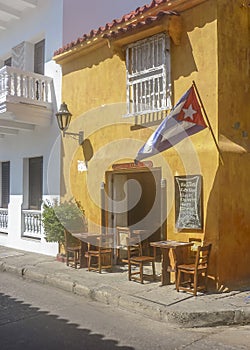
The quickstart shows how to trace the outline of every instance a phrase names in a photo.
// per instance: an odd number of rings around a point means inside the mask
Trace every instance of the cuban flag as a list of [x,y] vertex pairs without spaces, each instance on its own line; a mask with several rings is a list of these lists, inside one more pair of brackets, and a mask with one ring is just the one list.
[[181,98],[175,106],[139,151],[135,160],[138,161],[147,158],[170,148],[184,139],[199,132],[207,127],[203,118],[200,106],[195,93],[193,85]]

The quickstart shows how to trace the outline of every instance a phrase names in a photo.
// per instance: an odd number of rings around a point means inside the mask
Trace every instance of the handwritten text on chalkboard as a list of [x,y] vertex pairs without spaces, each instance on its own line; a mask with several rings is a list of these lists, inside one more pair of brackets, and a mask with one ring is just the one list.
[[185,176],[175,176],[175,198],[176,220],[176,229],[202,229],[202,200],[202,194],[201,196],[202,188],[202,179],[200,175],[189,175]]

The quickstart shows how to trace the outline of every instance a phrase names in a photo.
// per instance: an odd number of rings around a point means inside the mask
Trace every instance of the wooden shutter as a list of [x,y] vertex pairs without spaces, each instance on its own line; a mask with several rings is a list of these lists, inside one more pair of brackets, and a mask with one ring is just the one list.
[[35,44],[34,49],[34,72],[40,74],[44,75],[45,54],[45,40],[43,40]]
[[29,209],[38,210],[42,209],[41,208],[42,199],[43,187],[43,157],[37,157],[35,158],[30,158],[29,161]]
[[7,162],[2,162],[1,166],[2,168],[2,182],[1,195],[2,193],[1,204],[2,208],[7,208],[9,203],[10,189],[10,163],[9,161]]

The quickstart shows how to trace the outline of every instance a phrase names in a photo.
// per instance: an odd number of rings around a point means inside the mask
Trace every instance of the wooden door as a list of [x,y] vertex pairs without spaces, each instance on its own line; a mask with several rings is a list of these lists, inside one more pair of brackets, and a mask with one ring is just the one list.
[[45,54],[45,41],[44,39],[39,42],[35,44],[34,49],[34,72],[40,74],[44,75]]

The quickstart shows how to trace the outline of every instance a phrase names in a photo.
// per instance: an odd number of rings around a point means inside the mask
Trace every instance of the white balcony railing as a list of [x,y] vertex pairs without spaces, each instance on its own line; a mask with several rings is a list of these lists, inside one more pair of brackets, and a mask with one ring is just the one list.
[[22,235],[28,237],[35,238],[39,238],[39,240],[42,236],[41,229],[41,211],[37,210],[22,210],[23,222],[23,226],[24,230]]
[[43,104],[52,103],[53,89],[53,80],[52,78],[30,72],[26,72],[14,67],[5,66],[0,69],[0,103],[4,102],[10,98],[17,98],[21,102],[26,103],[30,103]]
[[8,209],[6,209],[0,208],[0,232],[2,232],[7,233],[8,227]]

